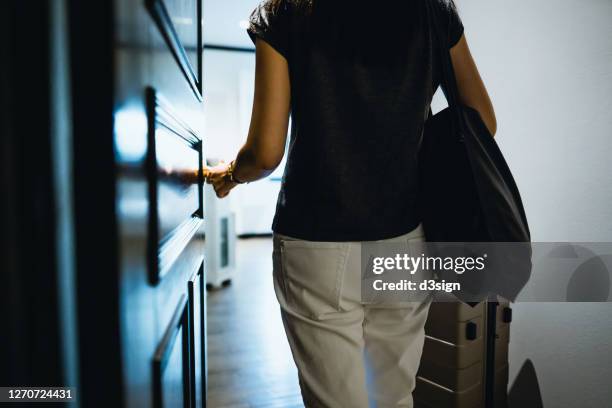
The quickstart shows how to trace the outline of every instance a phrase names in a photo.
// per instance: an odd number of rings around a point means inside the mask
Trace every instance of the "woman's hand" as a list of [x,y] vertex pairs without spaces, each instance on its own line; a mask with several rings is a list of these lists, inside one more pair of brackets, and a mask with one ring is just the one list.
[[229,167],[231,165],[222,162],[214,167],[206,167],[204,170],[204,175],[207,183],[212,185],[217,195],[217,197],[222,198],[226,197],[229,193],[229,192],[238,184],[230,180]]

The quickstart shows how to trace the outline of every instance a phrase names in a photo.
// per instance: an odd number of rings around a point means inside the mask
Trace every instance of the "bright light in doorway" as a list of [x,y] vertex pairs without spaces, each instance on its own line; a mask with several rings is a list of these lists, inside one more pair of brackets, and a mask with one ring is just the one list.
[[249,21],[245,20],[241,20],[239,23],[239,27],[242,29],[248,29],[249,27]]

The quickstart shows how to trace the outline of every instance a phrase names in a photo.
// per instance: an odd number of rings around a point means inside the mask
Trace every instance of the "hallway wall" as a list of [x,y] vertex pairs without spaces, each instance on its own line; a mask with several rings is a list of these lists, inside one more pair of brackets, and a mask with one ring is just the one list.
[[[208,157],[226,160],[232,160],[246,139],[250,122],[254,88],[255,60],[255,53],[207,50],[204,53],[204,85],[207,90],[207,101],[205,108],[204,133],[211,136],[207,141]],[[253,234],[270,233],[284,166],[284,161],[272,174],[262,181],[242,186],[234,191],[231,196],[231,206],[236,215],[236,233],[241,234]],[[243,35],[247,36],[243,29]]]
[[507,155],[524,197],[534,240],[607,241],[612,240],[612,186],[610,182],[612,146],[610,138],[612,97],[612,3],[608,0],[544,0],[536,2],[525,0],[506,2],[499,0],[456,0],[466,28],[466,35],[495,105],[499,124],[498,141]]
[[[466,28],[466,35],[495,106],[499,125],[497,140],[509,161],[523,195],[534,241],[612,241],[612,141],[610,137],[612,124],[612,2],[608,0],[517,0],[510,2],[499,0],[456,0]],[[515,305],[510,344],[511,362],[510,385],[525,361],[531,359],[535,367],[545,407],[599,407],[608,405],[611,397],[609,382],[612,368],[612,304],[560,304],[524,303]]]

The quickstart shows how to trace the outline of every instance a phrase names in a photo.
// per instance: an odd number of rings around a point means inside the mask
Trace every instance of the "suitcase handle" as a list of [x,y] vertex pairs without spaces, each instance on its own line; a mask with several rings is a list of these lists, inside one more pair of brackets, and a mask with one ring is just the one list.
[[505,307],[503,310],[502,321],[505,323],[510,323],[512,320],[512,309],[509,307]]
[[465,335],[467,340],[476,340],[477,336],[477,324],[474,322],[468,322],[466,325]]

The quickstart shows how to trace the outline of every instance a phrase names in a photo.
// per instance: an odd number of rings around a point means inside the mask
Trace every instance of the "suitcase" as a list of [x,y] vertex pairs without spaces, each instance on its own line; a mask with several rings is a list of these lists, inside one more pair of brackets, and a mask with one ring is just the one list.
[[473,307],[456,301],[434,302],[431,306],[425,328],[426,338],[413,396],[415,408],[505,408],[507,404],[509,326],[513,313],[508,302],[481,302]]

